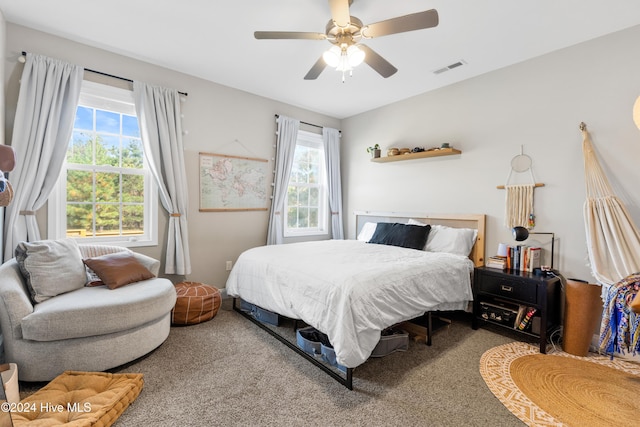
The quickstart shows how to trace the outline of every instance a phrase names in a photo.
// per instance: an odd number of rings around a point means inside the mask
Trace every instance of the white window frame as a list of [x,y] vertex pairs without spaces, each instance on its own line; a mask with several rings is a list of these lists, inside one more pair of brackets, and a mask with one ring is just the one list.
[[[285,199],[283,233],[283,237],[298,237],[327,235],[329,232],[328,216],[329,208],[327,175],[324,151],[325,149],[322,135],[306,131],[299,130],[297,138],[296,147],[300,145],[315,148],[322,150],[319,172],[319,186],[320,190],[319,195],[318,228],[288,228],[288,197]],[[289,181],[286,186],[289,187]]]
[[[156,182],[151,173],[147,160],[145,155],[142,173],[144,177],[144,217],[145,231],[144,235],[132,236],[82,237],[76,239],[78,243],[93,244],[106,244],[127,247],[158,246],[158,191]],[[136,116],[134,96],[132,91],[84,80],[82,84],[79,105],[110,111],[114,111]],[[61,173],[48,200],[48,237],[53,240],[67,237],[66,222],[66,184],[67,166],[64,162]],[[119,172],[122,168],[114,167],[101,167],[100,171]],[[87,170],[94,170],[91,166],[87,164]]]

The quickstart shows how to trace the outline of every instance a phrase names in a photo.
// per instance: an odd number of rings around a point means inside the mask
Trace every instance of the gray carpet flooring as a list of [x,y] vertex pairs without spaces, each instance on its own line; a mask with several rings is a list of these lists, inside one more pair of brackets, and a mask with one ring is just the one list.
[[411,341],[408,352],[396,352],[381,358],[373,358],[354,370],[354,390],[350,391],[264,331],[232,310],[230,300],[225,300],[216,317],[210,321],[194,326],[173,327],[166,342],[146,357],[112,371],[144,373],[145,384],[141,394],[116,422],[115,427],[142,426],[300,426],[316,425],[339,426],[523,426],[522,422],[510,413],[487,388],[479,373],[479,358],[489,348],[513,341],[512,337],[486,329],[472,330],[469,316],[463,313],[451,313],[452,324],[434,333],[433,346]]

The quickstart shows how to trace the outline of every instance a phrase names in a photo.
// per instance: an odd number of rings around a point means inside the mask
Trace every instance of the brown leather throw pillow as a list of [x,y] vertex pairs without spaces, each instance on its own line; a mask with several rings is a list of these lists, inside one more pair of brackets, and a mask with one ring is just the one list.
[[6,145],[0,144],[0,170],[3,172],[10,172],[14,169],[15,165],[15,153],[12,147]]
[[84,264],[90,268],[102,281],[106,285],[111,289],[115,289],[128,284],[156,277],[149,270],[138,261],[132,253],[128,252],[117,252],[83,260]]

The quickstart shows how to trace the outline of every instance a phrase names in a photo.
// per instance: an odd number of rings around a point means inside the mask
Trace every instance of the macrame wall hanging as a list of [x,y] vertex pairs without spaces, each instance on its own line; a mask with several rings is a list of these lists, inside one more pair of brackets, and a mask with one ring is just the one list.
[[[527,155],[523,153],[523,149],[521,146],[521,152],[511,160],[510,169],[505,185],[496,186],[499,189],[506,189],[505,208],[505,227],[511,229],[517,226],[521,226],[530,229],[535,226],[535,218],[533,208],[533,200],[534,188],[544,186],[544,184],[535,182],[532,166],[532,159]],[[512,177],[515,177],[514,172],[517,174],[529,173],[531,183],[511,184]]]

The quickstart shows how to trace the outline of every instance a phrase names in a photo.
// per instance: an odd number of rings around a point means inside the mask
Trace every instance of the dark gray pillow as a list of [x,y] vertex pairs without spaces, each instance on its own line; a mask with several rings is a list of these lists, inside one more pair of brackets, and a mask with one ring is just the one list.
[[33,302],[39,303],[60,294],[82,288],[86,282],[86,272],[78,245],[75,240],[68,238],[54,240],[45,240],[33,242],[20,242],[15,249],[15,257],[22,273],[26,280]]
[[398,223],[378,223],[375,231],[368,243],[382,244],[422,250],[425,246],[431,228],[429,224],[425,226],[404,224]]

